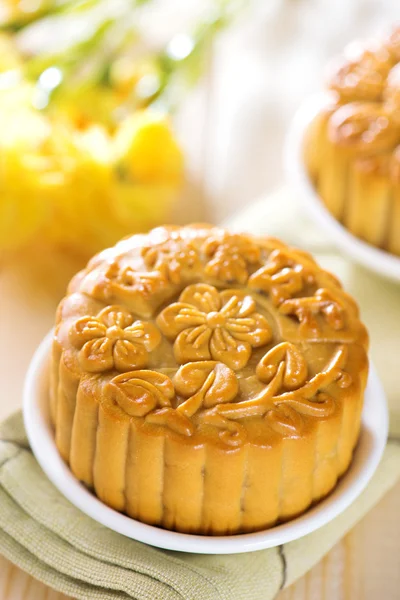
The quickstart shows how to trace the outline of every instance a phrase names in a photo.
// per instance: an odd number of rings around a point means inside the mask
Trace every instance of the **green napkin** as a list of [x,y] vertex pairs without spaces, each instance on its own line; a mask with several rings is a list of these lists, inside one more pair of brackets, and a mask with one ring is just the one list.
[[273,598],[282,587],[294,581],[310,568],[375,504],[400,476],[400,446],[394,442],[389,443],[380,466],[369,486],[354,504],[331,523],[301,539],[276,548],[246,554],[205,556],[160,550],[132,540],[107,529],[83,514],[63,497],[47,479],[30,451],[24,432],[21,413],[16,413],[0,426],[0,553],[38,579],[60,591],[80,599],[110,599],[167,600],[268,600]]
[[304,216],[288,190],[284,190],[265,201],[256,204],[227,223],[234,229],[279,235],[290,242],[314,252],[325,266],[337,273],[360,302],[364,318],[371,332],[373,357],[383,381],[391,404],[392,416],[391,438],[377,472],[364,492],[345,512],[329,524],[303,538],[276,548],[246,554],[209,556],[171,552],[150,547],[108,530],[83,514],[66,500],[46,478],[30,451],[23,427],[21,414],[17,413],[0,426],[0,553],[38,579],[60,591],[80,599],[110,599],[167,600],[171,599],[204,600],[271,600],[280,589],[296,580],[321,559],[335,544],[400,478],[400,438],[397,375],[400,350],[400,287],[380,279],[340,257],[336,251]]

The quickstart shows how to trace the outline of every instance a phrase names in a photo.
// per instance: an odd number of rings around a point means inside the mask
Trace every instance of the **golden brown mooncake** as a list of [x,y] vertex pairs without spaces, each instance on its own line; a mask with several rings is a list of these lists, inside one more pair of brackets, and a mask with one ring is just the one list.
[[332,215],[356,236],[376,246],[394,254],[400,255],[400,211],[399,207],[400,191],[398,172],[400,137],[400,27],[395,29],[386,38],[365,44],[355,43],[346,49],[343,57],[331,72],[329,80],[330,98],[310,125],[304,141],[304,159],[310,176],[322,200]]
[[182,227],[160,227],[145,235],[135,235],[94,257],[72,281],[58,309],[53,348],[51,384],[51,412],[58,449],[76,477],[109,506],[143,522],[181,532],[215,535],[257,531],[300,514],[316,501],[326,496],[349,466],[358,436],[368,368],[366,331],[359,319],[358,307],[334,276],[320,268],[310,255],[272,238],[258,238],[202,224]]

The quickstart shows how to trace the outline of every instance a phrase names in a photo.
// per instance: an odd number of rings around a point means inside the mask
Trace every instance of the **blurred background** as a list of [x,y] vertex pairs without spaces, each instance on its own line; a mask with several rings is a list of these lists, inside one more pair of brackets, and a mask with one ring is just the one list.
[[325,64],[351,40],[378,32],[397,21],[398,3],[394,0],[268,0],[112,0],[3,0],[0,4],[0,245],[3,263],[15,262],[52,288],[60,296],[70,275],[84,264],[93,253],[132,232],[141,231],[163,222],[213,221],[218,223],[283,182],[282,149],[288,124],[303,98],[322,87]]

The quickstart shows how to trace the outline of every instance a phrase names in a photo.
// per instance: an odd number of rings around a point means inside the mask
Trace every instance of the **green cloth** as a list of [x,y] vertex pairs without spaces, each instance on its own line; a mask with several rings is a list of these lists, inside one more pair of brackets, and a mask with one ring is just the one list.
[[391,434],[393,439],[389,442],[382,461],[370,484],[351,507],[329,524],[303,538],[280,547],[246,554],[206,556],[160,550],[132,540],[109,530],[87,517],[65,499],[46,478],[29,449],[19,412],[0,425],[0,553],[38,579],[60,591],[80,599],[198,600],[271,600],[278,591],[301,576],[322,558],[335,544],[400,478],[400,445],[395,439],[400,421],[396,404],[398,400],[396,381],[400,351],[400,288],[382,280],[342,259],[303,215],[291,196],[284,190],[270,199],[255,205],[228,223],[234,228],[278,235],[317,254],[323,264],[338,274],[361,303],[363,315],[372,334],[372,353],[390,400],[393,415]]
[[355,503],[331,523],[303,538],[280,547],[246,554],[207,556],[164,551],[136,542],[105,528],[82,513],[65,499],[49,481],[41,470],[31,452],[24,434],[21,413],[16,413],[0,426],[0,553],[38,579],[60,591],[82,600],[132,598],[140,600],[268,600],[274,598],[280,588],[298,578],[310,568],[370,509],[396,481],[400,475],[400,444],[389,443],[380,466],[371,483]]

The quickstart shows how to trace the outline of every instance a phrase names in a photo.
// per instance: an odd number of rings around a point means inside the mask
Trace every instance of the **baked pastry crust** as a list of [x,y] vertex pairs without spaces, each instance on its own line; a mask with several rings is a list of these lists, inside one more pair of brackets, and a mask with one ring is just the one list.
[[349,465],[357,441],[368,367],[367,353],[368,336],[359,319],[357,306],[334,276],[320,268],[308,253],[290,248],[276,239],[234,234],[220,228],[201,224],[183,227],[160,227],[145,235],[135,235],[94,257],[85,269],[74,278],[58,310],[53,349],[51,385],[51,412],[58,449],[74,474],[106,504],[141,521],[177,531],[207,534],[225,534],[259,530],[293,517],[330,492]]
[[343,56],[331,71],[328,85],[331,94],[326,104],[310,126],[305,139],[304,156],[308,170],[321,198],[333,216],[358,237],[376,246],[400,255],[400,238],[398,181],[395,174],[400,138],[400,28],[396,28],[386,38],[363,44],[356,42],[346,48]]

